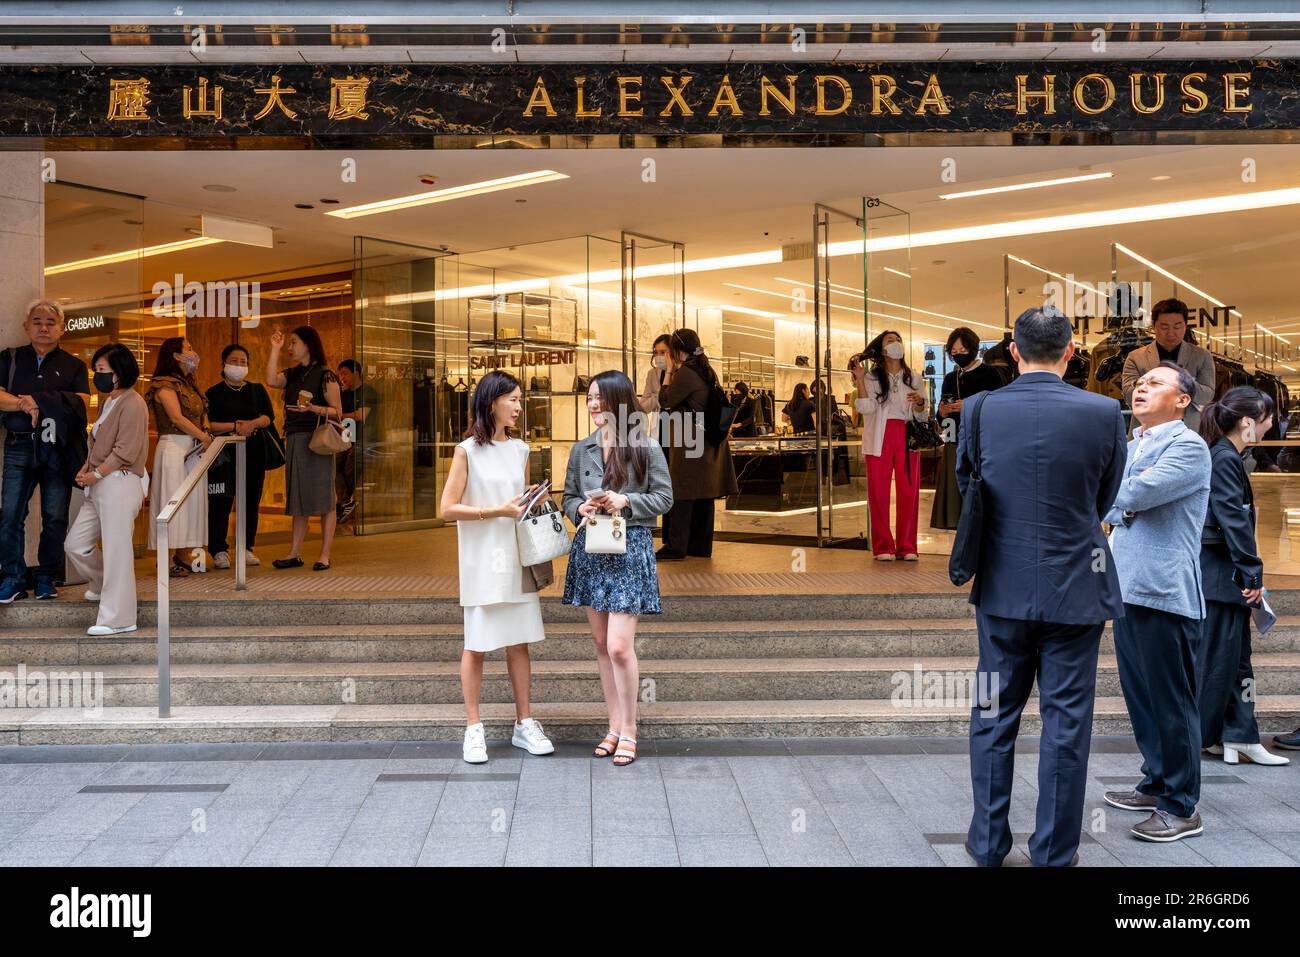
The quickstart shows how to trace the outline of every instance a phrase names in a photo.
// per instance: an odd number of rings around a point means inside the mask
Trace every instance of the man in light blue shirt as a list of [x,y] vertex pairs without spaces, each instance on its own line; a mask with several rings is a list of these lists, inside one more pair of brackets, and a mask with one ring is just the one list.
[[1164,362],[1141,375],[1133,394],[1133,412],[1140,425],[1131,441],[1121,486],[1106,521],[1115,526],[1110,541],[1124,602],[1124,616],[1114,621],[1114,638],[1121,686],[1137,742],[1143,756],[1143,780],[1132,790],[1105,792],[1106,803],[1121,809],[1152,812],[1149,818],[1131,829],[1136,838],[1165,843],[1203,833],[1197,806],[1200,788],[1200,727],[1196,701],[1193,651],[1205,613],[1199,558],[1201,533],[1208,505],[1212,459],[1203,439],[1184,425],[1184,414],[1197,386],[1191,375],[1174,362]]

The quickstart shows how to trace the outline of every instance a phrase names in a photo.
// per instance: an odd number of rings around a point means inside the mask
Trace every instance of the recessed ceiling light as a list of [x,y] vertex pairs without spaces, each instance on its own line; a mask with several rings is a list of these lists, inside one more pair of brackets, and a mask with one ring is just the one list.
[[203,190],[219,193],[232,193],[238,190],[234,187],[221,184],[209,184],[201,187]]
[[201,229],[197,227],[189,227],[184,230],[188,233],[195,235],[202,235]]
[[980,189],[939,195],[945,200],[1054,186],[1093,180],[1109,178],[1113,176],[1112,172],[1099,173],[1053,179],[1013,185]]
[[323,198],[318,200],[319,203],[324,204],[337,204],[341,201],[337,199],[328,198]]
[[458,199],[569,178],[566,174],[550,170],[539,170],[510,176],[452,187],[330,211],[326,215],[347,219]]
[[934,266],[942,266],[946,264],[947,260],[941,259],[936,259],[930,263]]
[[515,202],[519,204],[524,204],[528,202],[528,200],[526,199],[516,199]]
[[127,219],[122,221],[125,225],[138,226],[143,225],[143,221],[136,219]]
[[1150,181],[1166,181],[1172,179],[1172,176],[1167,174],[1162,174],[1160,175],[1152,176]]
[[314,209],[314,204],[297,203],[293,206],[298,209]]

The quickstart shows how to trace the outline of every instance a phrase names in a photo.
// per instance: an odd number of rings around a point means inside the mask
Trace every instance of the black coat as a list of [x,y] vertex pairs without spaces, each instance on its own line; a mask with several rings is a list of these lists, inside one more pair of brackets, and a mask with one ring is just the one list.
[[1245,601],[1241,594],[1243,588],[1260,588],[1262,584],[1263,564],[1258,554],[1256,543],[1253,491],[1240,454],[1228,439],[1222,438],[1211,447],[1212,468],[1209,506],[1203,531],[1200,557],[1204,592],[1206,600],[1245,606]]

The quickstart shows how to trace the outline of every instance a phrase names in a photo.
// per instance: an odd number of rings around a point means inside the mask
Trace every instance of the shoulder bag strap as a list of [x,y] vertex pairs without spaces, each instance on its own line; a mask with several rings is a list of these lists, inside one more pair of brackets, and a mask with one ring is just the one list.
[[978,396],[971,411],[970,426],[972,434],[972,462],[974,466],[974,474],[978,476],[982,475],[982,463],[980,455],[980,410],[989,393],[985,391]]

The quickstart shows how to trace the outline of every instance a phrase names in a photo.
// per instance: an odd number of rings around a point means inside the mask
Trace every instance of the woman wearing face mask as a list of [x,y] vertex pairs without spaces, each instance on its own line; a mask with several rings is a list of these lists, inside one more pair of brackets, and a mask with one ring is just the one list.
[[[258,432],[271,426],[274,412],[269,394],[261,384],[248,381],[249,353],[242,345],[230,344],[222,352],[222,379],[205,393],[209,404],[210,429],[214,435],[234,434],[246,437],[246,483],[247,505],[245,513],[246,563],[259,566],[260,561],[253,552],[258,526],[259,511],[266,471],[264,444]],[[234,504],[234,468],[225,470],[222,492],[213,493],[209,484],[208,546],[216,568],[225,569],[231,565],[228,543],[229,518]],[[234,449],[227,447],[233,461]]]
[[941,387],[941,399],[938,408],[940,430],[945,439],[936,480],[936,488],[930,521],[933,528],[956,530],[960,516],[962,500],[955,473],[957,440],[961,411],[965,400],[983,391],[991,391],[1003,386],[1003,378],[997,371],[983,362],[979,354],[979,336],[966,326],[951,331],[944,348],[956,368],[946,374]]
[[[153,482],[150,496],[149,549],[156,549],[156,517],[212,442],[212,437],[205,429],[206,401],[193,376],[199,365],[199,357],[185,337],[171,337],[160,345],[155,370],[145,398],[154,420],[158,441],[154,459]],[[169,544],[173,546],[172,577],[186,575],[192,570],[193,550],[203,548],[207,537],[207,496],[197,492],[191,494],[174,518],[169,529]]]
[[[872,363],[869,375],[859,356],[849,363],[859,393],[854,406],[864,416],[863,453],[865,457],[873,555],[879,561],[917,561],[918,496],[920,472],[920,453],[907,451],[906,424],[908,420],[925,421],[928,415],[927,403],[922,386],[906,364],[903,340],[897,332],[886,330],[869,343],[864,354]],[[889,512],[891,479],[896,488],[896,536],[890,533]]]
[[[636,759],[636,704],[640,681],[634,643],[639,615],[660,613],[660,599],[652,533],[656,519],[673,505],[673,492],[666,458],[660,446],[648,440],[635,417],[633,383],[620,371],[606,371],[594,377],[585,401],[597,429],[574,446],[569,456],[562,509],[578,529],[571,547],[562,602],[585,608],[595,643],[602,688],[608,709],[609,731],[594,751],[595,757],[613,756],[613,764],[623,767]],[[585,519],[597,513],[620,515],[626,519],[626,554],[587,554]]]
[[1212,463],[1210,498],[1203,531],[1200,561],[1206,609],[1195,664],[1202,747],[1212,753],[1222,753],[1225,763],[1288,764],[1290,759],[1270,753],[1260,742],[1253,693],[1254,679],[1251,658],[1251,607],[1263,600],[1263,564],[1256,547],[1255,514],[1252,488],[1241,458],[1246,447],[1270,429],[1274,410],[1271,398],[1256,388],[1243,386],[1233,388],[1202,410],[1199,432],[1210,448]]
[[659,392],[662,385],[668,360],[670,336],[664,333],[653,341],[651,365],[648,370],[642,392],[638,400],[639,407],[647,416],[649,437],[658,437]]
[[[277,569],[300,568],[304,563],[300,554],[311,516],[319,516],[322,532],[321,552],[312,569],[318,572],[328,570],[337,519],[334,484],[335,468],[334,455],[317,454],[310,447],[312,433],[325,420],[342,421],[342,396],[338,378],[329,366],[319,333],[311,326],[299,326],[286,339],[278,328],[271,336],[271,347],[266,366],[267,385],[285,391],[284,435],[286,456],[286,513],[292,517],[292,534],[290,555],[272,562]],[[282,371],[279,367],[281,351],[287,345],[291,365]]]
[[[98,415],[90,434],[87,459],[74,481],[85,490],[85,500],[66,538],[65,549],[70,565],[88,581],[87,600],[99,602],[97,622],[86,631],[89,636],[107,636],[136,630],[137,604],[133,546],[134,523],[142,505],[148,483],[148,409],[144,399],[133,389],[140,373],[134,354],[124,345],[117,343],[100,347],[92,361],[94,387],[102,395]],[[95,547],[102,539],[102,552]]]

